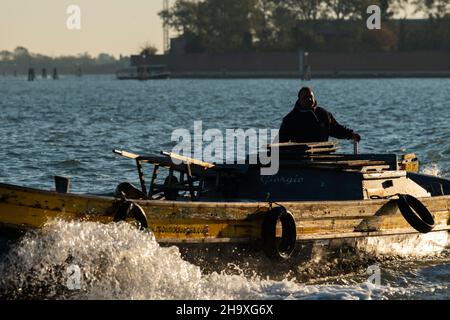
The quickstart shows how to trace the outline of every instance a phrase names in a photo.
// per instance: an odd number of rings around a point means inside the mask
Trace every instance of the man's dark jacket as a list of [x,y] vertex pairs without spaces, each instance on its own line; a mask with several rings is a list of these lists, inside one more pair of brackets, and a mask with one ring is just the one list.
[[339,139],[352,139],[353,131],[339,124],[335,119],[331,113],[320,107],[315,107],[311,109],[302,109],[299,104],[297,101],[295,108],[283,120],[279,135],[280,143],[289,142],[301,143],[312,142],[327,142],[330,136]]

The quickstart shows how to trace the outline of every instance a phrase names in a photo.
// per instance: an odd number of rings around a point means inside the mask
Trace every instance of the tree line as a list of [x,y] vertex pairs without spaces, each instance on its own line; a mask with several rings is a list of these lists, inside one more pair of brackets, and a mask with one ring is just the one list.
[[[225,0],[205,0],[201,1],[177,0],[170,9],[161,11],[159,15],[168,26],[184,38],[186,42],[185,50],[190,53],[198,53],[207,52],[214,53],[256,51],[292,51],[301,48],[308,50],[329,51],[358,51],[373,50],[388,51],[433,50],[450,50],[450,0]],[[382,30],[370,30],[366,29],[367,7],[376,4],[381,8]],[[425,19],[409,20],[407,15],[420,13]]]
[[23,46],[18,46],[13,51],[3,50],[0,51],[0,72],[13,73],[13,72],[24,73],[28,72],[28,68],[34,68],[38,73],[45,68],[49,72],[54,68],[61,72],[68,73],[88,72],[93,73],[98,73],[109,72],[116,69],[117,65],[120,61],[113,56],[107,53],[100,53],[95,57],[87,53],[76,55],[71,55],[56,57],[52,57],[41,54],[33,53]]
[[[0,50],[0,73],[12,73],[16,72],[23,73],[27,73],[29,68],[34,68],[36,72],[40,72],[45,68],[48,72],[55,68],[65,73],[77,73],[81,72],[96,73],[113,73],[120,67],[129,67],[129,58],[120,56],[118,59],[112,55],[107,53],[101,53],[96,56],[93,56],[86,52],[81,54],[53,57],[31,52],[26,48],[22,46],[18,46],[12,51],[4,50]],[[140,46],[139,55],[155,55],[159,49],[147,42]]]

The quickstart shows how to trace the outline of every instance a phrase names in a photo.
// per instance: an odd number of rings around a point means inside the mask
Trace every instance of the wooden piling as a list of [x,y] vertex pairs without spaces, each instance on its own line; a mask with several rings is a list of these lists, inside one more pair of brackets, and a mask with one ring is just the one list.
[[59,78],[58,73],[56,68],[54,68],[53,71],[53,77],[52,75],[53,79],[53,80],[57,80]]
[[33,68],[29,68],[28,75],[28,81],[34,81],[35,79],[35,72]]

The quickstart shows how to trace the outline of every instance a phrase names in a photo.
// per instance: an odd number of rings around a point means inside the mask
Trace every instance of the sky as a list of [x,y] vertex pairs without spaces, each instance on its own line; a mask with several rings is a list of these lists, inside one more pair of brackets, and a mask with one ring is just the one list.
[[[162,10],[163,0],[0,0],[0,50],[12,50],[19,45],[28,48],[31,52],[44,54],[52,56],[71,55],[87,52],[94,55],[104,52],[112,54],[117,57],[121,54],[128,55],[136,53],[143,44],[147,43],[154,44],[162,53],[163,41],[162,21],[157,14]],[[65,12],[70,5],[78,5],[81,11],[81,30],[69,30],[65,24],[71,15]]]

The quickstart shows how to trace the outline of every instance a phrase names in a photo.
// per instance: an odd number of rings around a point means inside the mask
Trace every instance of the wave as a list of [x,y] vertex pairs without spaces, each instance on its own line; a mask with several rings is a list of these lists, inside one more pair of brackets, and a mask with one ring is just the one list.
[[421,171],[424,174],[430,175],[438,177],[442,177],[443,175],[442,169],[441,168],[438,164],[432,163],[430,164],[424,165]]
[[58,163],[59,166],[66,167],[75,167],[80,165],[81,163],[81,161],[76,159],[69,159],[62,161]]
[[288,300],[311,299],[384,299],[395,294],[402,296],[407,295],[407,291],[389,286],[375,285],[366,280],[365,268],[362,276],[337,277],[338,280],[322,284],[304,284],[289,276],[277,281],[255,275],[245,277],[244,272],[233,274],[225,272],[206,272],[199,267],[182,259],[180,252],[177,247],[161,248],[151,233],[140,231],[125,223],[107,225],[89,222],[67,222],[56,220],[48,223],[42,230],[29,232],[17,243],[12,246],[10,250],[0,262],[0,297],[7,299],[100,299],[113,300],[117,299],[176,300]]
[[283,299],[368,299],[382,292],[368,284],[345,287],[337,285],[325,286],[312,286],[304,285],[288,279],[277,281],[255,277],[248,278],[243,275],[233,275],[215,272],[204,274],[200,268],[182,259],[179,251],[176,247],[161,248],[150,233],[138,231],[127,223],[103,225],[97,223],[52,221],[41,230],[28,233],[20,242],[14,245],[0,264],[0,295],[7,299],[147,299],[156,300],[177,299],[186,300]]

